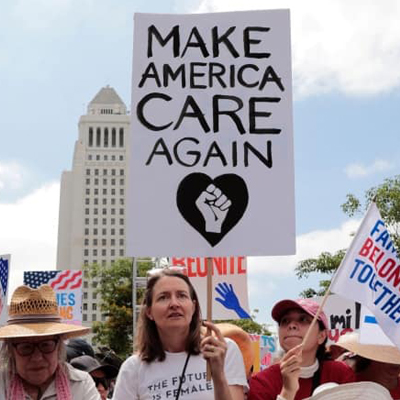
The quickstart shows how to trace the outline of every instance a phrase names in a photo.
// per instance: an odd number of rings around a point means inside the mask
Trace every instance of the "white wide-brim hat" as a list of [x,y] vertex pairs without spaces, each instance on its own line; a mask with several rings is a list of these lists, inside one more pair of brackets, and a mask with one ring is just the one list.
[[338,342],[331,345],[331,348],[338,346],[343,348],[355,354],[367,359],[380,362],[393,364],[400,365],[400,350],[395,346],[386,345],[382,345],[364,344],[359,342],[359,334],[354,332],[350,333],[346,333],[345,335],[340,336]]
[[386,388],[381,385],[374,382],[359,382],[355,383],[341,384],[333,387],[329,387],[304,400],[360,400],[358,399],[367,400],[392,400],[390,393]]

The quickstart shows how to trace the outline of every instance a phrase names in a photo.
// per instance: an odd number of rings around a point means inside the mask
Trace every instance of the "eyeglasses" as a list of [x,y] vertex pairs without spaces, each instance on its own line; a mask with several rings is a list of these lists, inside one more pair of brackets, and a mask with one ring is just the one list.
[[20,356],[25,357],[29,356],[33,354],[35,350],[35,347],[39,349],[41,353],[45,354],[49,354],[53,352],[56,348],[59,339],[49,339],[38,342],[26,342],[14,343],[12,344],[16,351]]
[[109,387],[109,380],[105,378],[95,377],[92,376],[93,379],[95,383],[96,387],[100,384],[107,390]]

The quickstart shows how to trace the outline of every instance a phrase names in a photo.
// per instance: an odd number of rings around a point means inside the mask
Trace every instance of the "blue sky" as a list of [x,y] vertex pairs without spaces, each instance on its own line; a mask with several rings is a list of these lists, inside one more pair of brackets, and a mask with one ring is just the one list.
[[299,0],[196,1],[54,0],[4,0],[0,17],[0,89],[0,135],[1,141],[0,164],[0,254],[12,253],[11,288],[21,283],[23,270],[55,269],[60,175],[63,170],[71,168],[74,143],[78,134],[77,124],[87,105],[100,88],[108,84],[114,87],[129,107],[130,100],[133,18],[133,12],[171,13],[229,11],[249,9],[291,8],[294,99],[294,134],[297,246],[297,256],[249,259],[250,307],[260,309],[258,319],[262,322],[270,321],[269,312],[274,302],[282,298],[294,298],[305,288],[316,283],[319,277],[298,281],[292,272],[299,260],[317,255],[322,251],[334,251],[347,246],[360,220],[347,218],[340,209],[347,193],[362,195],[367,189],[400,172],[400,68],[400,3],[396,0],[377,1],[313,0]]

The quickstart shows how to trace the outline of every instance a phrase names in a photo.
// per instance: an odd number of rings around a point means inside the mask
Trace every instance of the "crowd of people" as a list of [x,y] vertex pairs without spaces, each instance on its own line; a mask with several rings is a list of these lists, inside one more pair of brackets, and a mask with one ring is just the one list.
[[319,305],[311,299],[281,300],[272,308],[272,318],[277,322],[280,346],[285,353],[276,363],[257,373],[252,373],[253,352],[250,337],[240,328],[227,324],[214,324],[202,320],[198,297],[188,277],[175,270],[165,269],[148,279],[140,314],[133,354],[124,361],[106,358],[109,353],[96,354],[90,344],[81,338],[90,331],[86,327],[61,323],[55,293],[50,286],[43,285],[37,289],[21,286],[12,294],[7,325],[0,327],[0,400],[135,400],[243,400],[360,399],[400,399],[400,351],[394,346],[361,345],[357,334],[346,334],[327,351],[327,338],[328,322],[324,313],[319,311]]

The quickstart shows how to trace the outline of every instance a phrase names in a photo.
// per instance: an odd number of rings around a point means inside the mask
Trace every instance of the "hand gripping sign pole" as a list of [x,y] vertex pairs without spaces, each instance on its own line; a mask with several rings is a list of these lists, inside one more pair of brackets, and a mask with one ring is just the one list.
[[[211,256],[206,258],[207,270],[207,321],[210,322],[212,321],[212,267],[212,260]],[[209,362],[207,362],[207,368],[206,373],[207,381],[211,381],[211,371]],[[207,336],[211,336],[211,329],[207,327]]]

